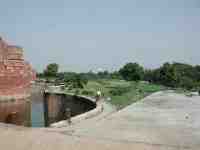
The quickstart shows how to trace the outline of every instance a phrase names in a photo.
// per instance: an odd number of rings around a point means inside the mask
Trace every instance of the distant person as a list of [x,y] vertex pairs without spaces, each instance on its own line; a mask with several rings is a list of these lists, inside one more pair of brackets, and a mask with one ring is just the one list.
[[72,123],[71,118],[71,109],[70,108],[66,108],[65,113],[66,119],[68,122],[68,124],[71,124]]
[[100,101],[101,97],[101,91],[99,89],[96,94],[96,103]]

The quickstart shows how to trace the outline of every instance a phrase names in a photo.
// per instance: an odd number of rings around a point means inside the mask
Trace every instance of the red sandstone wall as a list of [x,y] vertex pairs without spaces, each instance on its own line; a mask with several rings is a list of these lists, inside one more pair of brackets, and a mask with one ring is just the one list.
[[[20,125],[25,125],[25,126],[29,125],[31,120],[30,115],[31,110],[30,105],[29,97],[30,91],[31,81],[35,80],[36,76],[36,74],[33,70],[30,64],[23,59],[23,49],[17,46],[11,46],[9,45],[4,41],[0,38],[0,122],[4,122],[9,123]],[[9,97],[8,99],[6,98]]]
[[31,111],[30,105],[30,101],[27,100],[27,98],[25,99],[20,99],[14,100],[16,99],[11,100],[3,101],[0,102],[0,122],[3,122],[11,124],[21,125],[26,126],[30,126],[31,120],[30,109]]
[[1,39],[0,40],[0,95],[16,95],[25,94],[29,93],[29,89],[31,84],[31,81],[35,80],[36,76],[35,73],[31,67],[31,65],[23,59],[23,52],[22,48],[15,46],[11,46],[9,45]]

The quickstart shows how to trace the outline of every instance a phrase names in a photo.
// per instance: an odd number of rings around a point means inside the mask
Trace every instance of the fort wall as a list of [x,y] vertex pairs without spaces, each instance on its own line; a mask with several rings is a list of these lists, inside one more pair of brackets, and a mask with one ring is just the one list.
[[24,60],[23,55],[23,50],[21,47],[17,46],[9,45],[1,38],[0,39],[0,122],[13,123],[13,124],[22,125],[28,125],[30,121],[30,93],[31,83],[36,77],[35,71],[33,70],[31,66],[28,62]]

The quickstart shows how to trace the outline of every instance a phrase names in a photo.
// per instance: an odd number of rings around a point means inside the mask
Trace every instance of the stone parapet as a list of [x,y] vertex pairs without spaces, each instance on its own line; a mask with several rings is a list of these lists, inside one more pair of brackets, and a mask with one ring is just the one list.
[[[84,120],[94,117],[99,114],[103,111],[103,105],[101,101],[100,100],[97,104],[95,99],[81,95],[76,95],[68,93],[63,92],[65,91],[59,90],[59,86],[49,86],[45,92],[45,101],[47,107],[49,107],[45,110],[47,110],[46,117],[48,121],[53,115],[54,117],[53,121],[50,120],[48,124],[47,122],[46,125],[55,128],[57,128],[69,126],[69,125],[78,123]],[[60,110],[62,110],[63,106],[66,108],[68,107],[72,109],[70,110],[76,110],[76,112],[78,112],[77,109],[83,110],[81,111],[75,115],[72,115],[71,118],[71,124],[69,124],[69,121],[61,117],[61,119],[55,119],[56,117],[54,116],[58,116]],[[72,103],[75,107],[73,109],[72,105]],[[69,104],[71,100],[71,104],[69,106]],[[89,108],[89,105],[91,105],[91,108]],[[84,110],[83,108],[88,108]]]

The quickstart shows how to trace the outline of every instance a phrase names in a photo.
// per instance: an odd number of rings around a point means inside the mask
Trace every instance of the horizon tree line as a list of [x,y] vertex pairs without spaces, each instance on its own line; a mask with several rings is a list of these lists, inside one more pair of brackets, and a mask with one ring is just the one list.
[[165,63],[161,66],[155,69],[146,69],[141,65],[137,63],[135,63],[131,62],[127,63],[117,71],[111,72],[107,71],[107,70],[96,73],[95,73],[91,71],[86,73],[64,72],[59,72],[59,65],[55,63],[49,64],[47,66],[44,70],[43,73],[39,73],[36,75],[40,78],[54,78],[59,82],[63,82],[69,85],[70,84],[74,87],[78,87],[83,88],[84,85],[87,84],[88,80],[107,79],[117,79],[129,81],[147,81],[151,83],[164,85],[165,86],[175,88],[184,88],[189,90],[194,89],[199,89],[200,87],[200,65],[193,66],[193,65],[182,63],[177,62],[171,63],[167,62]]

